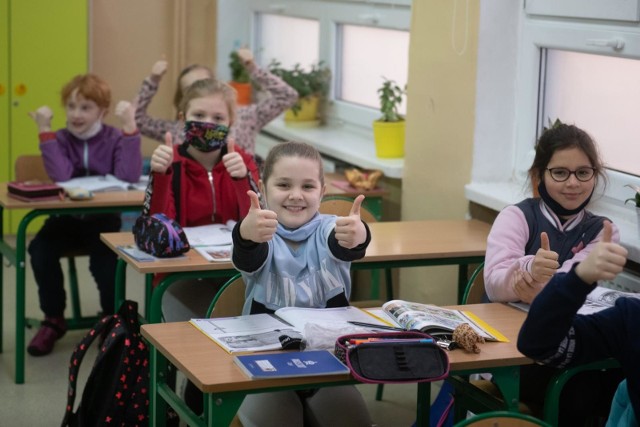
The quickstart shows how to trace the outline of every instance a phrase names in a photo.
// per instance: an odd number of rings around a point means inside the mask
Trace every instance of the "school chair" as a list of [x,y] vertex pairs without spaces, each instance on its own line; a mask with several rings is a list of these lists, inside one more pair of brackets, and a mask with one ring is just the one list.
[[[371,271],[371,289],[370,293],[371,299],[363,301],[353,301],[352,305],[360,307],[376,307],[381,306],[383,302],[393,299],[393,290],[392,273],[391,269],[385,269],[386,296],[386,300],[380,300],[380,293],[379,284],[380,278],[378,270]],[[325,214],[330,214],[340,216],[348,216],[353,205],[353,199],[342,196],[326,196],[322,201],[319,208],[319,212]],[[367,223],[378,222],[373,214],[362,205],[360,212],[361,219]]]
[[241,315],[245,300],[245,285],[241,274],[237,273],[226,282],[217,292],[210,304],[206,314],[206,318],[212,318],[231,317]]
[[[519,412],[527,414],[531,414],[535,412],[542,412],[544,421],[553,425],[558,425],[560,395],[565,385],[572,377],[581,372],[612,369],[621,367],[615,359],[606,359],[599,361],[583,364],[566,369],[560,370],[553,376],[545,392],[544,408],[535,408],[523,401],[519,402]],[[483,274],[484,263],[480,263],[469,278],[462,300],[462,304],[469,304],[482,303],[485,292]],[[501,402],[501,393],[495,384],[488,380],[482,379],[475,379],[468,382]],[[459,377],[451,377],[455,388],[462,388]],[[476,405],[463,398],[462,407]],[[492,400],[488,407],[492,407],[497,401]],[[456,403],[459,403],[459,392],[456,396]],[[455,415],[460,416],[461,412],[457,410]]]
[[551,427],[551,425],[541,420],[528,415],[514,412],[504,411],[493,411],[477,415],[455,424],[455,427],[527,427],[536,426]]
[[[89,252],[79,247],[62,255],[67,258],[68,267],[68,271],[67,275],[71,301],[72,316],[66,320],[69,329],[83,329],[91,327],[99,320],[99,316],[82,316],[76,265],[75,258],[79,256],[87,256]],[[15,168],[15,181],[21,181],[38,180],[44,182],[51,182],[44,166],[44,163],[41,155],[21,155],[16,159]],[[40,320],[27,318],[25,323],[28,327],[40,325]]]

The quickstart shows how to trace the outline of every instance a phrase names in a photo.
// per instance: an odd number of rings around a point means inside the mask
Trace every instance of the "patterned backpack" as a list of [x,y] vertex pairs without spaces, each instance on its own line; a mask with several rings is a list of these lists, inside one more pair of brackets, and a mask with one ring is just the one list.
[[[65,416],[62,422],[63,427],[111,426],[142,427],[148,425],[149,398],[148,392],[149,382],[149,351],[139,332],[140,327],[136,302],[125,300],[117,314],[103,317],[85,336],[75,349],[70,359],[68,398]],[[82,360],[91,344],[99,337],[100,349],[84,388],[81,401],[75,413],[73,412],[78,374]]]

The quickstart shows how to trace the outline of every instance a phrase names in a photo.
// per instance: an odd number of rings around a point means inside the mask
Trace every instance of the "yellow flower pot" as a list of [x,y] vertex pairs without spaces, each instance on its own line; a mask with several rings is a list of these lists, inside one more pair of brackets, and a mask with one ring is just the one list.
[[287,110],[284,117],[285,123],[290,126],[299,127],[310,127],[319,125],[318,112],[319,98],[316,96],[311,96],[300,99],[299,102],[301,109],[294,113],[292,109]]
[[377,157],[384,158],[399,158],[404,157],[405,127],[405,121],[393,122],[374,121],[373,123],[374,139]]

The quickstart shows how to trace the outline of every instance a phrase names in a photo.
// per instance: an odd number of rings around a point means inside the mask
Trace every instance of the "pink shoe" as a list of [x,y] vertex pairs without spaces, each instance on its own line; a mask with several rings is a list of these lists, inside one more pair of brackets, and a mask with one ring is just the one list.
[[49,354],[53,349],[54,343],[66,333],[67,329],[66,322],[64,317],[45,317],[45,321],[42,321],[41,326],[29,344],[27,348],[28,353],[33,356],[43,356]]

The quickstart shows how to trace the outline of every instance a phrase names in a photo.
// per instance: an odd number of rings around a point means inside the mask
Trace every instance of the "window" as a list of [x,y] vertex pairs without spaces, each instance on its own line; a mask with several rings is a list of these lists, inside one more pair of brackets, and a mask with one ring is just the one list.
[[551,49],[545,49],[543,73],[544,77],[541,94],[543,125],[558,118],[564,122],[573,124],[587,131],[596,140],[602,157],[608,168],[626,173],[640,176],[640,122],[637,117],[640,112],[640,60]]
[[332,70],[332,87],[327,114],[329,120],[344,122],[370,129],[372,121],[379,117],[379,103],[376,90],[382,85],[382,76],[395,80],[399,85],[404,86],[407,80],[410,15],[411,0],[380,0],[363,2],[351,0],[338,0],[329,2],[322,0],[284,0],[273,2],[263,0],[219,0],[218,9],[217,74],[223,78],[229,77],[228,56],[230,51],[241,45],[248,45],[253,48],[260,65],[266,68],[273,58],[286,66],[298,63],[305,68],[320,60]]
[[[300,64],[302,68],[307,69],[313,64],[317,63],[319,59],[319,24],[317,20],[305,19],[268,14],[260,14],[257,18],[258,38],[259,42],[255,53],[258,63],[266,68],[275,59],[285,68],[292,67],[296,64]],[[286,39],[286,43],[281,42]]]

